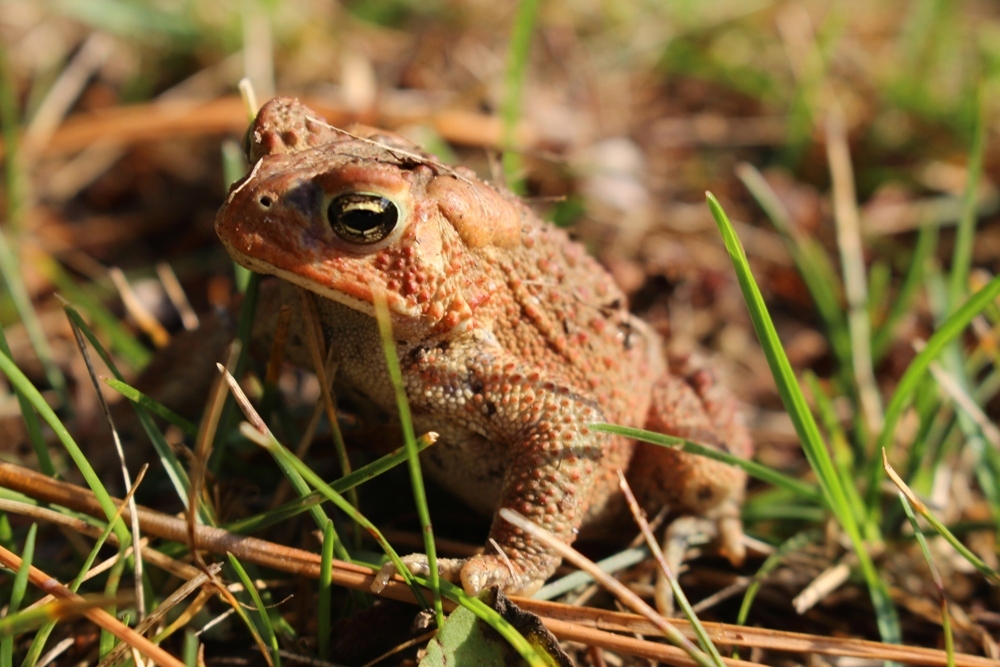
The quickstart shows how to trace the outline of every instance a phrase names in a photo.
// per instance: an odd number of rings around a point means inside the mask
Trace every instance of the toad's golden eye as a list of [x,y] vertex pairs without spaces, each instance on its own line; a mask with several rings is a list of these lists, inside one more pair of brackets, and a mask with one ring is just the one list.
[[349,193],[334,198],[330,203],[327,210],[327,217],[335,233],[345,241],[360,244],[370,244],[378,242],[388,236],[396,226],[399,218],[398,208],[391,200],[375,194],[357,193]]

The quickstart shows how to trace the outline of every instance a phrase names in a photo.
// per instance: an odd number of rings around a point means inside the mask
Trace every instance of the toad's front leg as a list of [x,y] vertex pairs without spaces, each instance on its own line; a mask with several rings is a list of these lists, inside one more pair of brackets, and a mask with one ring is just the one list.
[[[442,417],[466,430],[503,446],[495,449],[503,453],[506,466],[497,508],[512,508],[568,543],[572,543],[588,509],[609,436],[591,431],[586,424],[604,419],[595,401],[561,381],[530,370],[502,349],[478,345],[466,355],[455,349],[427,351],[415,366],[403,371],[415,409],[425,413],[442,412],[442,405],[454,406]],[[441,570],[446,574],[458,574],[465,591],[474,593],[495,584],[508,593],[531,595],[557,568],[560,557],[495,514],[486,553],[464,561],[458,571],[455,562]]]

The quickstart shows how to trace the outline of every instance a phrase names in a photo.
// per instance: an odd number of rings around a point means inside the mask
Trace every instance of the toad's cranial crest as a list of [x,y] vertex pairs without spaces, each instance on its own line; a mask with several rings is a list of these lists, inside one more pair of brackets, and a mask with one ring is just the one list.
[[235,261],[250,269],[275,276],[315,294],[325,336],[337,355],[337,378],[391,413],[396,406],[374,317],[373,296],[382,291],[390,308],[404,383],[418,431],[438,431],[442,439],[422,461],[429,474],[470,505],[494,516],[489,538],[501,548],[442,568],[472,593],[496,583],[509,593],[530,593],[537,589],[559,564],[559,556],[494,515],[498,508],[511,507],[570,543],[580,531],[611,524],[622,512],[616,470],[623,469],[644,507],[654,510],[667,503],[678,513],[704,516],[719,526],[723,551],[736,561],[743,556],[739,512],[745,485],[745,473],[723,463],[592,431],[588,423],[609,422],[650,429],[709,444],[744,458],[753,448],[733,398],[710,372],[683,360],[668,369],[658,336],[627,310],[627,298],[600,265],[562,231],[542,221],[513,194],[481,181],[466,169],[446,167],[399,135],[362,126],[338,132],[297,100],[279,98],[264,105],[246,136],[252,173],[233,188],[216,221],[217,232]]

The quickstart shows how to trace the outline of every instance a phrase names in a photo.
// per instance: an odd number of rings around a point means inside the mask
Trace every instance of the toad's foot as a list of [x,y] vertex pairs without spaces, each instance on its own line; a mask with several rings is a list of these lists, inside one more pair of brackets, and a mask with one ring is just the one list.
[[[518,569],[514,563],[504,555],[478,555],[467,559],[437,558],[439,576],[444,580],[461,586],[469,595],[475,595],[487,588],[496,585],[510,594],[530,596],[545,582]],[[431,571],[425,554],[411,554],[402,558],[404,564],[410,572],[418,576],[427,577]],[[374,593],[379,594],[397,570],[391,561],[382,566],[376,576],[371,588]]]
[[[717,553],[726,558],[736,567],[742,564],[745,557],[744,535],[739,514],[739,504],[727,502],[703,516],[682,516],[671,522],[664,534],[662,547],[666,564],[674,578],[678,577],[689,547],[713,542]],[[674,598],[673,591],[666,573],[661,570],[658,574],[654,590],[654,594],[657,610],[664,616],[672,616],[674,611]]]
[[[458,583],[460,579],[460,573],[467,559],[449,558],[437,558],[439,576],[443,579],[452,583]],[[425,554],[409,554],[401,559],[409,572],[417,576],[426,577],[431,573]],[[390,580],[398,571],[393,562],[389,561],[381,566],[371,586],[372,593],[379,594],[383,590]]]

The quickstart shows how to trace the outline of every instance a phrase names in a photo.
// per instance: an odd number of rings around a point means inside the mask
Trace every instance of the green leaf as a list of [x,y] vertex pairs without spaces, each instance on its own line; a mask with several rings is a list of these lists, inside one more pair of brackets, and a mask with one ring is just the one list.
[[[428,645],[427,652],[420,662],[420,667],[445,667],[453,665],[475,665],[485,667],[505,667],[509,665],[522,663],[523,656],[487,622],[480,618],[470,609],[463,606],[456,609],[443,624]],[[522,610],[512,603],[497,588],[481,592],[477,599],[513,626],[537,652],[542,664],[554,667],[572,666],[572,661],[560,648],[557,640],[544,626],[537,616]]]

